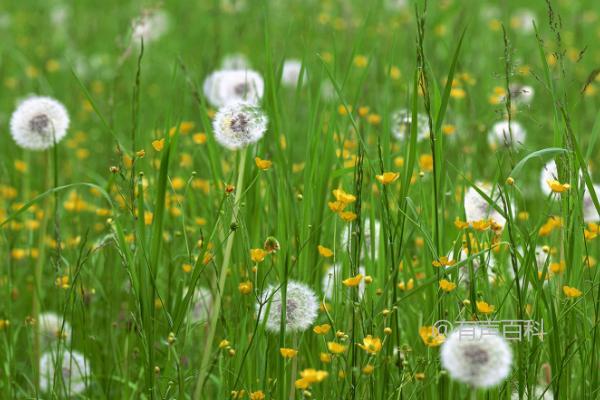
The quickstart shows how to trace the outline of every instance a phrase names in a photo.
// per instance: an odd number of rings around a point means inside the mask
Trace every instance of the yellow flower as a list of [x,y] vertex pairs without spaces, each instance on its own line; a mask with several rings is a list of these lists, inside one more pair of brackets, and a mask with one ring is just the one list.
[[449,260],[447,256],[443,256],[438,259],[440,260],[434,260],[432,263],[432,265],[436,267],[447,266],[451,266],[455,264],[457,262],[454,260]]
[[445,279],[443,279],[439,281],[439,288],[446,292],[450,292],[454,290],[456,288],[456,284]]
[[331,325],[329,324],[321,324],[323,325],[318,325],[313,328],[313,332],[320,335],[324,335],[328,333],[330,331],[331,327]]
[[368,375],[372,374],[374,370],[374,366],[371,364],[367,364],[362,368],[362,372],[366,375]]
[[182,266],[182,269],[184,273],[188,273],[192,271],[193,266],[192,265],[188,263],[184,263]]
[[484,301],[476,301],[477,310],[482,313],[485,314],[489,314],[493,312],[494,312],[495,308],[493,305],[491,305]]
[[328,371],[317,370],[310,368],[311,369],[306,369],[300,372],[301,379],[296,380],[295,384],[296,388],[301,389],[307,389],[311,384],[320,382],[328,377]]
[[345,207],[348,204],[341,201],[336,201],[334,202],[328,202],[328,207],[329,207],[331,211],[338,213],[338,212],[342,212]]
[[381,339],[377,338],[373,338],[371,335],[367,335],[363,340],[363,344],[358,344],[359,348],[360,347],[368,353],[371,354],[377,354],[380,350],[381,352],[382,344]]
[[563,286],[563,292],[565,295],[566,296],[570,298],[576,298],[581,296],[582,294],[582,292],[576,288],[567,286]]
[[349,211],[346,212],[340,212],[339,214],[340,218],[346,222],[350,222],[356,219],[358,215],[353,212]]
[[360,282],[361,282],[363,277],[360,273],[354,277],[348,278],[342,281],[343,284],[348,287],[354,287],[358,286]]
[[415,372],[415,380],[420,381],[421,381],[425,379],[425,373],[421,372],[417,372],[416,374]]
[[328,342],[327,346],[329,351],[332,353],[336,354],[340,354],[345,352],[347,347],[344,345],[340,344],[336,342]]
[[255,162],[258,168],[264,171],[270,169],[272,165],[272,161],[263,159],[259,158],[261,157],[256,157],[255,160]]
[[563,193],[569,190],[570,189],[570,185],[566,183],[562,184],[558,181],[556,180],[550,179],[546,181],[551,190],[555,193]]
[[326,258],[329,258],[333,256],[334,252],[330,249],[321,245],[318,245],[318,250],[320,255]]
[[152,141],[152,147],[157,151],[161,151],[164,147],[165,140],[164,138],[162,139]]
[[457,217],[454,222],[455,227],[461,230],[469,227],[469,223],[461,220]]
[[207,139],[207,135],[204,133],[194,133],[196,134],[192,135],[192,141],[196,144],[202,144],[206,143]]
[[356,196],[351,194],[346,193],[343,189],[337,189],[333,190],[333,192],[334,197],[335,196],[336,200],[346,204],[352,203],[356,201]]
[[251,392],[249,396],[250,400],[263,400],[265,399],[265,395],[262,390],[258,390],[260,391]]
[[406,283],[403,281],[399,282],[397,286],[400,290],[404,291],[413,289],[414,285],[414,280],[415,279],[411,278]]
[[445,340],[445,336],[440,334],[437,328],[433,326],[423,326],[419,328],[419,334],[422,340],[426,346],[431,347],[436,347],[441,345]]
[[250,251],[250,255],[253,262],[258,263],[263,262],[267,254],[267,252],[266,251],[260,248],[255,248],[257,249],[251,249]]
[[298,351],[294,349],[288,348],[280,348],[280,352],[283,358],[293,358],[297,355]]
[[219,346],[220,349],[224,349],[230,346],[230,342],[228,340],[224,339],[220,341]]
[[368,59],[366,56],[362,55],[359,55],[355,56],[353,61],[355,66],[359,68],[365,68],[368,64]]
[[239,283],[238,288],[239,292],[244,295],[246,295],[252,292],[253,285],[251,281],[247,281]]
[[381,183],[385,185],[389,184],[397,180],[399,176],[399,173],[393,172],[385,172],[381,175],[376,175],[376,179]]
[[420,156],[419,161],[419,165],[422,171],[425,172],[431,172],[433,169],[433,159],[432,155],[428,154],[425,154]]

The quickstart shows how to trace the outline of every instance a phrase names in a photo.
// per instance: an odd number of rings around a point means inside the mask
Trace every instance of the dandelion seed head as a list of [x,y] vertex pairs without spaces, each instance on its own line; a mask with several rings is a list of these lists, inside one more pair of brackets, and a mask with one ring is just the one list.
[[49,97],[33,96],[21,102],[13,113],[11,118],[10,125],[11,134],[16,143],[21,147],[32,150],[44,150],[53,146],[55,142],[58,143],[66,135],[70,120],[66,109],[61,103],[54,99]]
[[[400,109],[391,114],[391,133],[397,140],[404,141],[410,139],[412,120],[412,111],[405,109]],[[419,113],[417,115],[417,141],[420,141],[429,139],[429,125],[428,118],[425,114]]]
[[[361,234],[361,240],[363,248],[361,252],[361,259],[367,257],[376,260],[379,258],[379,252],[381,232],[381,223],[377,220],[373,220],[373,225],[374,233],[371,229],[371,219],[367,217],[364,219],[364,223]],[[341,241],[342,249],[347,250],[352,240],[352,224],[347,224],[342,231]]]
[[[347,277],[343,277],[343,269],[341,265],[335,264],[328,268],[322,280],[322,290],[325,299],[331,300],[334,298],[334,294],[341,289],[347,289],[342,285],[342,281]],[[364,278],[358,285],[358,297],[360,301],[364,294],[366,286]],[[359,269],[359,274],[366,277],[366,270],[362,265]]]
[[248,70],[250,67],[250,63],[248,59],[245,54],[239,53],[232,53],[227,55],[222,59],[221,64],[221,70]]
[[209,103],[216,107],[221,107],[240,102],[244,102],[256,105],[261,101],[264,93],[264,81],[258,72],[248,69],[223,69],[211,73],[205,80],[203,86],[203,92]]
[[[302,61],[295,59],[289,59],[284,62],[282,72],[281,81],[283,86],[291,88],[295,88],[300,80],[300,76],[302,69]],[[302,79],[303,86],[307,80],[307,74],[305,68]]]
[[511,121],[509,130],[509,124],[507,120],[495,122],[488,134],[488,143],[491,145],[501,145],[509,147],[513,147],[524,143],[526,138],[526,132],[522,125],[515,121]]
[[[308,329],[316,320],[319,306],[317,297],[313,290],[305,284],[295,281],[289,281],[287,285],[286,300],[286,332],[302,332]],[[282,296],[280,288],[270,285],[263,292],[260,298],[260,302],[256,306],[257,313],[260,313],[261,320],[266,322],[266,330],[276,333],[280,332]],[[270,309],[269,307],[269,298],[270,299]],[[269,312],[267,313],[267,308],[269,308]]]
[[525,85],[514,84],[510,86],[511,100],[521,104],[529,104],[532,102],[535,92],[532,86]]
[[443,367],[453,379],[477,388],[484,388],[496,386],[506,379],[511,371],[512,361],[512,351],[505,339],[497,332],[487,328],[483,329],[477,326],[460,326],[448,336],[441,349],[441,362]]
[[[208,321],[212,309],[213,299],[212,292],[208,288],[204,287],[197,287],[192,298],[192,304],[190,310],[190,321],[193,323],[203,323]],[[184,292],[184,296],[187,292],[187,288]]]
[[216,141],[223,146],[231,150],[240,149],[258,141],[262,138],[266,130],[268,121],[267,117],[260,108],[251,104],[241,102],[222,107],[217,113],[213,122],[213,129]]
[[169,15],[164,11],[159,9],[157,10],[145,10],[142,15],[132,21],[132,37],[135,43],[141,43],[143,39],[144,45],[155,41],[162,37],[168,31],[169,25]]
[[[68,350],[63,350],[57,358],[56,352],[47,352],[42,355],[39,362],[40,378],[40,389],[44,392],[49,392],[53,390],[61,392],[64,390],[68,397],[82,393],[87,387],[86,381],[90,378],[90,367],[89,363],[83,355],[76,351],[69,352]],[[57,363],[62,381],[58,380],[56,386],[54,376],[56,372],[55,367]]]
[[[589,191],[586,187],[583,197],[583,215],[585,223],[595,223],[600,222],[600,215],[596,209],[591,195]],[[593,187],[595,193],[600,202],[600,184],[594,184]]]
[[[474,222],[491,219],[501,227],[504,227],[506,220],[493,206],[489,204],[483,196],[474,188],[470,187],[465,194],[464,201],[464,205],[467,222]],[[489,184],[481,182],[477,182],[476,185],[480,190],[493,200],[498,207],[502,209],[502,204],[498,190],[494,190],[493,186]]]
[[47,348],[51,347],[53,343],[58,342],[59,338],[64,345],[70,343],[72,329],[69,323],[63,320],[62,316],[60,316],[52,312],[46,312],[38,315],[38,327],[42,342],[42,347]]

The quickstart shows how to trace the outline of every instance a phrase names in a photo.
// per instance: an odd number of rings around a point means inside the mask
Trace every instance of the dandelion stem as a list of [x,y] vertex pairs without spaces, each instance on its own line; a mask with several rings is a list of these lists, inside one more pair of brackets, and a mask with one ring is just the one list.
[[[221,268],[214,304],[210,317],[210,325],[206,342],[205,351],[203,355],[201,364],[200,371],[193,398],[200,399],[209,369],[209,362],[211,354],[212,343],[215,335],[217,322],[219,317],[223,291],[227,276],[227,272],[231,256],[235,231],[232,230],[227,239],[223,261]],[[232,210],[231,225],[236,221],[240,199],[243,192],[243,183],[245,168],[246,153],[248,149],[244,148],[240,153],[238,169],[238,174],[235,197]]]

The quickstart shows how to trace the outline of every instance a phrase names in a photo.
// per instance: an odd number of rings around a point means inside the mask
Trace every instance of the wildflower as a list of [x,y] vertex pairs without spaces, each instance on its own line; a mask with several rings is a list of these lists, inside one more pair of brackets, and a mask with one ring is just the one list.
[[397,286],[401,291],[412,290],[414,286],[414,280],[415,279],[411,278],[406,283],[403,281],[399,282]]
[[484,301],[476,301],[477,310],[482,313],[485,314],[491,314],[493,311],[494,313],[495,307],[492,305],[491,305]]
[[318,245],[318,251],[320,255],[326,258],[329,258],[333,256],[334,252],[330,249],[321,245]]
[[222,108],[234,104],[241,102],[255,106],[259,104],[264,94],[264,82],[260,74],[255,71],[247,69],[241,69],[237,70],[219,70],[212,73],[206,78],[203,84],[203,91],[209,103],[218,108]]
[[260,248],[250,249],[250,256],[253,262],[258,263],[262,262],[265,258],[267,254],[268,253],[264,250]]
[[253,285],[251,281],[245,281],[240,283],[239,282],[238,288],[239,292],[244,295],[251,293],[253,288]]
[[343,211],[339,213],[340,218],[346,222],[350,222],[355,220],[357,218],[357,214],[353,212],[349,211]]
[[224,339],[220,341],[219,346],[218,344],[219,349],[225,349],[230,347],[230,342],[226,339]]
[[381,339],[377,338],[373,338],[371,335],[367,335],[363,340],[363,344],[358,344],[359,347],[365,351],[370,354],[376,354],[381,351],[382,347],[382,344]]
[[323,325],[318,325],[313,328],[313,332],[316,334],[320,335],[324,335],[328,333],[331,329],[331,325],[329,324],[321,324]]
[[369,375],[373,373],[374,369],[374,366],[371,364],[366,364],[362,369],[362,371],[365,375]]
[[450,292],[454,290],[456,288],[456,284],[445,279],[441,279],[439,282],[439,285],[440,289],[446,292]]
[[[300,60],[294,59],[289,59],[284,62],[282,70],[281,81],[283,86],[291,88],[295,88],[301,79],[302,63]],[[302,85],[306,84],[307,76],[306,71],[304,69],[302,79]]]
[[369,61],[367,57],[363,55],[357,55],[356,57],[355,55],[353,62],[356,67],[361,68],[365,68],[368,64]]
[[[484,330],[478,326],[465,328],[461,326],[454,330],[448,337],[441,349],[441,362],[443,367],[453,379],[477,388],[486,388],[498,385],[507,378],[511,370],[512,362],[512,351],[505,339],[491,329],[486,328],[484,335]],[[463,334],[460,329],[469,329],[470,335]]]
[[283,358],[293,358],[297,355],[298,351],[294,349],[288,348],[280,348],[280,354],[281,354]]
[[306,369],[300,372],[301,379],[296,380],[295,384],[296,388],[301,389],[307,389],[311,384],[318,383],[322,381],[328,377],[328,372],[326,371],[311,369]]
[[488,134],[488,143],[491,145],[503,145],[509,147],[517,145],[521,145],[524,143],[526,136],[526,132],[522,125],[515,121],[511,121],[509,130],[509,124],[507,120],[501,121],[494,124]]
[[[342,268],[340,264],[335,264],[328,269],[322,280],[322,290],[324,294],[324,298],[330,300],[334,298],[334,294],[340,288],[340,282],[349,287],[359,286],[358,291],[358,296],[360,300],[365,293],[365,284],[362,278],[365,273],[364,267],[359,267],[359,273],[356,277],[347,279],[342,281],[341,279],[342,275]],[[349,285],[353,283],[352,279],[357,280],[356,285]]]
[[[583,217],[585,222],[588,223],[596,222],[600,222],[600,213],[596,208],[593,201],[592,197],[589,191],[586,187],[583,197]],[[600,184],[593,185],[593,189],[598,199],[600,200]]]
[[[361,260],[366,256],[371,259],[376,260],[379,258],[379,252],[381,233],[381,224],[378,220],[369,218],[365,218],[361,233],[362,239]],[[352,227],[349,225],[343,229],[341,237],[342,241],[341,245],[343,249],[349,248],[352,238]]]
[[322,352],[319,357],[321,362],[326,363],[330,363],[332,359],[332,358],[331,354]]
[[346,193],[342,188],[333,190],[333,195],[335,196],[336,200],[344,204],[348,204],[352,203],[356,201],[356,196],[352,194]]
[[[396,139],[401,141],[408,140],[410,137],[412,122],[412,115],[410,111],[405,109],[400,109],[393,113],[391,117],[391,126],[392,134]],[[427,116],[419,113],[417,116],[417,141],[426,140],[429,138],[429,124]]]
[[553,193],[563,193],[569,190],[570,188],[570,184],[566,183],[563,184],[556,180],[549,179],[548,181],[547,179],[547,184],[550,188]]
[[256,142],[262,138],[267,128],[268,121],[267,117],[260,108],[249,103],[240,102],[231,104],[223,107],[218,111],[213,122],[213,129],[216,141],[223,146],[231,150],[240,149]]
[[527,85],[511,84],[510,87],[511,96],[511,100],[518,104],[530,104],[532,101],[535,93],[532,87]]
[[51,312],[46,312],[38,315],[38,327],[42,341],[42,348],[48,348],[58,341],[63,341],[63,345],[70,343],[71,333],[71,327],[69,323],[65,321],[61,316]]
[[354,287],[358,286],[361,281],[362,281],[363,275],[359,273],[356,276],[348,278],[342,281],[343,284],[348,287]]
[[244,70],[249,69],[250,63],[248,59],[245,54],[239,53],[233,53],[225,56],[223,58],[220,65],[222,69],[227,70]]
[[252,400],[263,400],[266,398],[264,392],[261,390],[257,391],[255,391],[250,393],[249,395],[249,399]]
[[[196,323],[203,323],[207,321],[209,317],[212,308],[213,298],[211,291],[207,288],[203,287],[197,287],[192,297],[190,314],[190,318],[191,322]],[[187,293],[187,288],[183,293]]]
[[[286,312],[286,332],[301,332],[307,330],[316,320],[319,307],[316,295],[311,288],[302,283],[290,280],[287,284],[285,314]],[[275,286],[271,285],[265,289],[260,298],[260,302],[256,306],[262,320],[266,320],[266,329],[275,333],[279,332],[282,311],[281,296],[281,290],[277,290]],[[265,312],[268,306],[268,313]]]
[[397,180],[399,176],[399,173],[391,172],[384,172],[384,173],[380,175],[376,175],[376,179],[381,183],[384,185],[387,185]]
[[[504,227],[506,220],[474,187],[470,187],[465,194],[464,201],[464,205],[467,222],[471,223],[490,219],[502,229]],[[500,194],[496,192],[493,192],[493,186],[478,181],[477,186],[481,192],[485,194],[494,201],[497,206],[500,201]]]
[[31,150],[44,150],[50,148],[56,143],[60,142],[65,136],[70,122],[66,108],[59,102],[53,98],[47,97],[33,96],[21,102],[11,116],[10,125],[11,134],[14,140],[20,147]]
[[263,247],[265,251],[269,254],[273,254],[278,252],[280,249],[280,245],[278,241],[275,237],[271,236],[270,236],[266,238],[264,244],[263,242]]
[[340,354],[345,352],[347,348],[346,346],[336,342],[328,342],[327,345],[329,351],[334,354]]
[[[64,392],[65,397],[72,397],[86,390],[88,381],[90,376],[90,367],[89,363],[83,355],[75,351],[69,351],[65,349],[58,355],[54,352],[47,352],[42,355],[39,361],[40,381],[40,390],[47,393],[54,390],[61,394]],[[62,381],[60,384],[55,384],[55,374],[61,377]],[[57,369],[60,373],[56,374]]]
[[563,286],[563,292],[565,295],[566,296],[570,298],[576,298],[581,296],[582,294],[582,292],[576,288],[567,286]]
[[435,326],[423,326],[419,328],[419,335],[426,346],[431,347],[437,347],[441,345],[446,340],[445,336],[441,334]]
[[158,152],[162,151],[164,147],[165,141],[164,137],[163,139],[159,139],[152,141],[152,147]]
[[167,32],[169,25],[169,16],[164,10],[145,10],[142,15],[133,21],[132,22],[132,39],[139,44],[143,41],[146,44],[157,40]]
[[255,160],[255,162],[258,168],[264,171],[265,171],[271,168],[272,164],[272,161],[268,160],[261,159],[260,157],[256,157]]

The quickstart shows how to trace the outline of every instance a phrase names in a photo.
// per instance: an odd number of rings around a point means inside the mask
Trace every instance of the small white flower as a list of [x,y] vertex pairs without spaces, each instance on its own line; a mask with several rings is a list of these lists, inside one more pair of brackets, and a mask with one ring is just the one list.
[[248,103],[235,103],[219,109],[213,121],[213,129],[216,141],[223,146],[231,150],[240,149],[258,141],[262,138],[267,128],[268,118],[259,107],[253,105]]
[[[466,217],[466,221],[470,223],[480,221],[491,219],[502,228],[504,227],[506,220],[493,206],[489,204],[485,198],[474,188],[470,187],[465,194],[464,201],[464,205]],[[500,195],[497,190],[493,190],[493,186],[489,184],[481,182],[477,182],[476,184],[479,189],[494,201],[501,210],[503,207],[500,197]]]
[[255,71],[248,69],[239,69],[235,70],[219,70],[212,73],[205,79],[203,86],[203,92],[209,103],[216,107],[222,107],[242,101],[252,104],[258,104],[262,99],[264,92],[264,82],[261,76]]
[[[211,312],[213,300],[212,292],[208,288],[202,287],[197,287],[192,297],[190,311],[190,321],[193,323],[203,323],[208,321]],[[187,292],[187,288],[184,292],[184,296]]]
[[511,26],[516,29],[522,33],[527,34],[534,32],[534,20],[536,19],[536,15],[533,11],[526,9],[520,9],[513,14],[511,18]]
[[509,128],[509,124],[507,120],[503,120],[494,124],[488,134],[488,143],[491,145],[503,145],[509,147],[524,144],[526,137],[526,132],[521,124],[513,120],[510,125],[510,130]]
[[[296,87],[300,79],[300,75],[302,68],[302,61],[295,59],[289,59],[284,62],[282,72],[281,81],[283,86],[292,88]],[[307,78],[306,68],[303,73],[302,82],[303,86],[306,82]]]
[[140,44],[143,39],[144,45],[157,40],[167,32],[169,25],[169,16],[164,10],[147,10],[142,13],[144,14],[132,21],[132,37],[135,42]]
[[[361,239],[363,246],[361,250],[361,259],[367,258],[375,260],[379,259],[379,252],[381,232],[381,223],[377,220],[373,220],[374,235],[372,234],[371,227],[371,221],[368,217],[364,219],[364,226],[363,224]],[[351,234],[352,224],[347,224],[342,232],[341,241],[342,248],[345,250],[349,248],[352,239]]]
[[221,69],[226,70],[248,70],[250,67],[250,63],[248,59],[245,54],[239,53],[233,53],[227,55],[222,59],[221,64]]
[[490,328],[483,328],[471,325],[461,325],[449,334],[441,349],[441,362],[443,367],[453,379],[477,388],[486,388],[496,386],[506,379],[510,373],[512,364],[512,351],[505,339],[500,336],[498,332]]
[[[322,279],[322,289],[325,299],[331,300],[334,298],[334,294],[342,288],[346,289],[345,288],[342,283],[343,280],[348,277],[342,277],[343,269],[341,265],[337,264],[329,267]],[[358,289],[358,297],[360,301],[364,294],[366,286],[363,278],[359,284]],[[359,272],[363,277],[366,276],[366,272],[365,267],[359,267]]]
[[[585,223],[596,223],[600,222],[600,215],[596,209],[591,195],[586,186],[586,188],[583,197],[583,215]],[[595,193],[600,202],[600,184],[594,184],[593,187]]]
[[[82,393],[86,389],[88,381],[90,377],[90,367],[89,363],[83,355],[75,351],[70,352],[64,349],[58,358],[55,352],[47,352],[42,355],[39,362],[40,378],[40,389],[44,392],[55,392],[58,394],[64,394],[68,397]],[[55,377],[55,371],[60,371],[60,377]],[[59,367],[56,370],[55,366]]]
[[[305,284],[294,281],[289,281],[287,285],[286,300],[286,332],[302,332],[308,329],[315,321],[317,317],[319,307],[317,297],[313,290]],[[281,314],[282,312],[281,289],[270,284],[263,292],[260,298],[260,302],[256,306],[257,313],[260,313],[261,322],[266,320],[266,329],[272,332],[276,333],[280,332]],[[267,307],[270,311],[267,313]]]
[[32,150],[44,150],[53,146],[55,142],[58,143],[66,135],[70,120],[66,109],[61,103],[54,99],[49,97],[41,97],[35,96],[27,99],[20,103],[12,115],[10,123],[11,134],[16,143],[21,147]]
[[68,344],[71,338],[71,327],[69,323],[65,321],[62,317],[52,312],[47,312],[39,315],[38,318],[38,325],[43,349],[44,348],[48,348],[60,339],[61,345]]
[[[398,140],[402,141],[410,139],[412,120],[412,111],[405,109],[400,109],[391,114],[391,131],[393,136]],[[428,118],[425,114],[419,113],[417,115],[417,141],[420,141],[429,139],[429,123]]]

